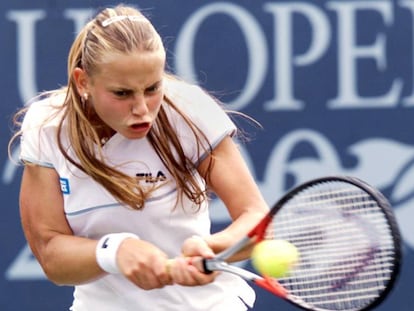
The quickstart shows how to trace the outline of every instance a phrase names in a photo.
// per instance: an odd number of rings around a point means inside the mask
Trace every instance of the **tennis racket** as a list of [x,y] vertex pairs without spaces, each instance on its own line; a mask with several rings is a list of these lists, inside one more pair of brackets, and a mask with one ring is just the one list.
[[[315,179],[296,187],[281,198],[273,207],[268,214],[247,236],[231,247],[211,259],[203,259],[204,272],[223,271],[235,274],[259,286],[305,310],[326,311],[358,311],[372,309],[383,301],[393,286],[400,269],[401,249],[401,241],[396,221],[389,203],[381,193],[358,178],[334,176]],[[226,260],[236,253],[265,239],[284,239],[295,245],[300,254],[300,259],[286,277],[277,279],[256,274],[250,271],[227,263]]]

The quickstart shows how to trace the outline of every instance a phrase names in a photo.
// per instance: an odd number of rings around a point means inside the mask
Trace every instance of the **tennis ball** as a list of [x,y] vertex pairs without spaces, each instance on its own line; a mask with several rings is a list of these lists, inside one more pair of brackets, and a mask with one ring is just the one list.
[[278,278],[282,277],[288,274],[291,269],[299,260],[299,252],[295,246],[286,240],[263,240],[254,246],[251,257],[253,267],[262,275]]

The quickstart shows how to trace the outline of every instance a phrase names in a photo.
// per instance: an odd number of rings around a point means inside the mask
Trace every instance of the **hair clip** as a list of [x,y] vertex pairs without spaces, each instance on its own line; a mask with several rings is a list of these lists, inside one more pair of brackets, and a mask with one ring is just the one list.
[[114,16],[109,18],[105,20],[101,23],[102,27],[106,27],[115,22],[121,21],[125,19],[127,19],[131,21],[136,21],[145,20],[145,18],[141,16],[138,16],[120,15],[118,16]]

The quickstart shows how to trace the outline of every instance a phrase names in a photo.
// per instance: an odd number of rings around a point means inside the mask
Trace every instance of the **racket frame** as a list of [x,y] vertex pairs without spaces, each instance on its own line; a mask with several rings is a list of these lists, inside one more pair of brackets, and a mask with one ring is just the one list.
[[375,200],[387,219],[394,244],[394,268],[386,287],[377,298],[363,308],[357,310],[362,311],[370,310],[383,302],[393,287],[399,274],[400,270],[402,253],[401,240],[401,235],[391,206],[383,194],[376,189],[360,179],[349,176],[325,176],[308,181],[297,186],[288,191],[283,197],[276,202],[266,216],[243,238],[227,249],[221,252],[211,259],[203,259],[202,265],[206,273],[210,273],[214,271],[222,271],[231,273],[237,275],[246,280],[250,281],[297,306],[303,309],[316,311],[325,309],[321,309],[307,303],[298,297],[289,294],[288,292],[276,279],[265,276],[261,276],[245,269],[229,264],[226,262],[230,257],[249,246],[258,243],[264,239],[267,226],[282,207],[298,193],[312,185],[335,181],[347,183],[351,184],[361,189],[367,193]]

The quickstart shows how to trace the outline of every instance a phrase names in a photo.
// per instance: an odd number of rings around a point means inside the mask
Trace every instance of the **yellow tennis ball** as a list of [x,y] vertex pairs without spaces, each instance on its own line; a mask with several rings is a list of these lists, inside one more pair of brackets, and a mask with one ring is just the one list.
[[295,246],[286,240],[263,240],[254,246],[251,257],[253,267],[262,275],[278,278],[282,277],[288,274],[293,267],[299,260],[299,252]]

